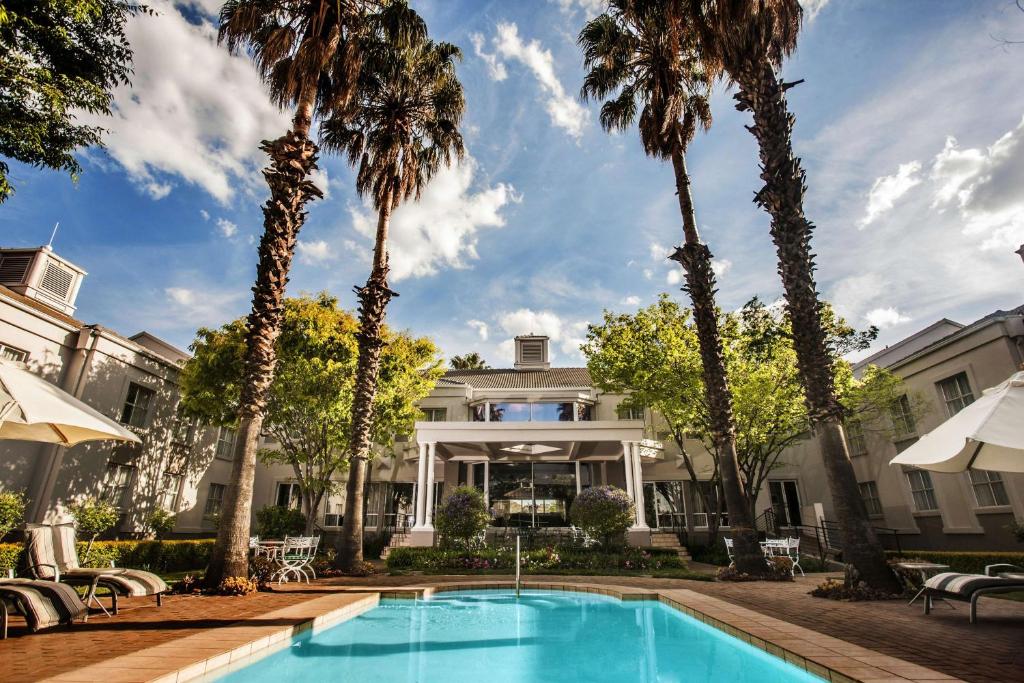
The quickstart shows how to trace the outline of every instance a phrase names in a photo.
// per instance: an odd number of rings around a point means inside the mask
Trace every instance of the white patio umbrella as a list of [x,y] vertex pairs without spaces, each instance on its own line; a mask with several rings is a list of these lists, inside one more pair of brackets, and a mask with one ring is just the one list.
[[71,446],[85,441],[111,439],[138,443],[141,439],[115,421],[108,418],[68,393],[25,369],[23,364],[0,359],[0,439],[14,439]]
[[1024,472],[1024,372],[1017,372],[1001,384],[986,390],[978,400],[966,407],[891,460],[891,464],[902,464],[933,471],[951,473],[974,469],[1008,472]]

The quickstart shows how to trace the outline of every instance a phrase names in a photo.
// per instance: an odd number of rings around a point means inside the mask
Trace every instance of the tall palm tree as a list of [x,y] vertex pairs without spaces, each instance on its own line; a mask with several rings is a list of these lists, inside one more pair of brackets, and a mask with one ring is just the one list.
[[451,358],[451,368],[458,370],[471,370],[488,369],[489,367],[484,359],[476,351],[462,355],[456,355]]
[[661,0],[611,0],[605,13],[587,23],[579,35],[587,73],[582,90],[582,98],[604,99],[599,120],[607,131],[628,129],[639,114],[640,139],[648,155],[672,162],[685,242],[671,257],[684,267],[687,293],[691,296],[703,367],[703,379],[720,465],[720,472],[735,543],[738,570],[755,575],[764,574],[766,567],[746,499],[737,459],[732,400],[726,374],[715,299],[715,276],[711,266],[711,252],[698,233],[685,155],[698,127],[707,128],[712,124],[708,99],[712,80],[695,50],[695,36],[687,23],[680,20],[679,7]]
[[229,0],[222,6],[218,40],[233,52],[247,49],[268,87],[273,101],[283,109],[293,109],[291,128],[281,137],[263,142],[260,148],[270,156],[270,166],[263,171],[271,194],[263,208],[264,226],[246,338],[246,352],[238,418],[238,431],[230,481],[226,492],[217,539],[205,580],[214,586],[227,576],[248,575],[247,553],[256,452],[276,363],[275,342],[281,330],[284,294],[298,233],[306,217],[305,204],[323,195],[309,179],[316,167],[318,148],[308,135],[314,118],[346,110],[353,95],[361,66],[360,41],[369,17],[387,14],[395,37],[418,33],[417,17],[389,11],[391,2],[362,0]]
[[388,235],[392,211],[408,198],[419,198],[424,187],[441,167],[464,155],[463,139],[458,129],[465,107],[464,92],[455,72],[455,62],[462,54],[455,45],[423,39],[398,50],[386,44],[366,52],[367,66],[363,71],[351,114],[331,118],[321,127],[323,147],[346,154],[357,170],[357,191],[370,199],[378,214],[372,269],[365,286],[357,287],[360,317],[359,349],[350,444],[351,462],[346,489],[346,507],[337,558],[338,565],[346,570],[362,560],[364,490],[370,446],[372,410],[383,343],[381,332],[388,303],[396,293],[387,286],[389,266]]
[[829,348],[821,317],[821,305],[814,277],[814,256],[809,245],[814,227],[804,213],[805,173],[792,148],[793,115],[788,110],[785,92],[801,81],[785,83],[777,74],[784,58],[795,49],[803,13],[798,0],[671,0],[687,12],[701,36],[701,54],[709,65],[721,69],[738,88],[734,96],[739,110],[752,112],[753,125],[747,127],[758,141],[763,185],[754,200],[771,215],[771,235],[776,249],[798,363],[813,428],[817,434],[842,537],[844,560],[853,565],[862,580],[879,589],[898,590],[896,579],[886,564],[884,551],[874,531],[860,493],[843,432],[844,411],[838,399],[834,383],[834,351]]

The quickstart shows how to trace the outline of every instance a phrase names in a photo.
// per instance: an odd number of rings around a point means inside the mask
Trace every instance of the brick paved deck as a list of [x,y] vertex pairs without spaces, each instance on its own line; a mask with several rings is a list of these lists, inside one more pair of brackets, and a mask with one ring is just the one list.
[[[967,681],[1024,681],[1024,603],[986,599],[981,602],[979,624],[972,627],[967,622],[966,605],[958,604],[955,611],[939,605],[928,618],[901,602],[847,604],[811,598],[805,593],[817,579],[798,580],[795,584],[730,584],[618,577],[530,577],[529,582],[572,583],[601,583],[636,590],[660,589],[666,597],[675,594],[683,605],[701,601],[702,596],[721,599],[735,608],[709,600],[701,610],[717,611],[723,621],[759,628],[775,623],[760,617],[772,617],[828,636],[815,642],[814,634],[800,636],[808,658],[822,659],[816,645],[826,644],[835,650],[838,638],[853,645],[857,660],[831,662],[856,678],[875,681],[897,673],[922,681],[920,666]],[[375,577],[371,579],[333,579],[302,588],[244,598],[171,596],[159,610],[150,600],[128,600],[122,614],[114,618],[94,617],[87,623],[27,635],[16,625],[9,640],[0,642],[0,681],[32,681],[54,676],[63,681],[102,680],[106,683],[144,678],[138,672],[148,666],[175,664],[172,649],[186,646],[192,657],[217,655],[231,639],[253,638],[302,623],[330,607],[364,599],[367,589],[472,582],[475,577]],[[113,659],[127,656],[134,676],[118,677]],[[902,671],[892,658],[904,659],[911,667]],[[872,650],[869,661],[860,647]],[[931,674],[926,680],[940,680]]]

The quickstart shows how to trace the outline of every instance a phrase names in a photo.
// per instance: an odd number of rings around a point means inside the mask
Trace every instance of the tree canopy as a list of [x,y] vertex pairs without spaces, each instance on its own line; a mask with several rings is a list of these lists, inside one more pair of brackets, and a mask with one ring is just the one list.
[[[125,24],[132,15],[149,10],[143,5],[122,0],[5,0],[0,7],[0,156],[28,164],[67,172],[75,179],[82,169],[73,154],[78,148],[100,144],[104,129],[78,122],[76,112],[104,115],[111,114],[112,90],[119,85],[127,84],[131,73],[132,52],[125,35]],[[13,192],[6,163],[0,161],[0,203]]]
[[[270,393],[264,429],[281,447],[259,451],[263,462],[291,465],[303,495],[303,508],[309,518],[324,496],[334,490],[333,475],[347,467],[352,405],[356,372],[358,323],[352,314],[340,308],[336,299],[326,294],[286,299],[282,330],[277,342],[278,365]],[[239,318],[217,329],[200,329],[191,348],[194,355],[182,372],[182,408],[212,424],[232,426],[236,420],[245,350],[245,318]],[[410,432],[419,413],[414,404],[429,393],[442,370],[438,350],[429,338],[414,338],[408,333],[385,330],[386,345],[382,357],[379,389],[374,400],[374,443],[388,447],[396,435]]]
[[452,368],[458,370],[470,370],[487,369],[490,367],[477,351],[462,355],[456,355],[451,358],[450,363]]

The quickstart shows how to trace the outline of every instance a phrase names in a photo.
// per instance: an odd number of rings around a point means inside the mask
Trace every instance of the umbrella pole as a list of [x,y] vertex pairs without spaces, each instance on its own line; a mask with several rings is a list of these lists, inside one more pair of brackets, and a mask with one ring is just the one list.
[[965,469],[966,472],[971,469],[978,456],[980,453],[980,451],[985,442],[979,441]]

